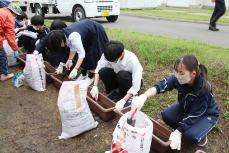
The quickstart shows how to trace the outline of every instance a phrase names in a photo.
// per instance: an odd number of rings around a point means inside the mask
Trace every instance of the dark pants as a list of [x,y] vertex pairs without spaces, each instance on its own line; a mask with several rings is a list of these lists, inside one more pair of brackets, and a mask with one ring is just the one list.
[[111,91],[115,89],[119,89],[119,91],[120,97],[124,97],[129,89],[131,88],[132,84],[132,74],[129,72],[125,71],[121,71],[116,74],[113,69],[109,68],[103,68],[99,71],[99,75],[105,86],[106,92],[107,94],[111,92]]
[[216,27],[216,23],[221,16],[226,12],[225,0],[215,0],[215,6],[214,11],[211,17],[210,21],[210,25],[214,27]]
[[[208,134],[215,125],[216,123],[211,117],[207,116],[202,116],[204,117],[200,117],[198,121],[194,123],[191,127],[182,134],[185,138],[192,142],[197,143],[205,136]],[[183,119],[185,114],[180,107],[180,105],[179,104],[175,104],[170,107],[164,110],[161,114],[162,114],[162,118],[165,123],[175,129],[180,125],[178,123]]]
[[7,75],[8,73],[8,64],[7,57],[6,53],[3,48],[0,48],[0,74],[4,74]]

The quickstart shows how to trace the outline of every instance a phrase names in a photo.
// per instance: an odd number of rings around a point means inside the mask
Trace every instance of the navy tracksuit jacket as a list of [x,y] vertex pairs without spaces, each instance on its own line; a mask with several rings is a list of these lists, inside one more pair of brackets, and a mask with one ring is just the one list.
[[[178,90],[178,100],[177,98],[178,103],[166,109],[162,113],[162,117],[165,122],[172,127],[179,130],[186,138],[194,142],[198,143],[202,137],[206,136],[209,131],[214,127],[217,122],[219,114],[218,110],[218,106],[213,95],[211,91],[206,90],[203,86],[203,77],[201,76],[197,79],[192,87],[186,84],[184,85],[179,84],[177,79],[173,74],[167,78],[164,79],[155,85],[158,94],[174,89]],[[207,84],[211,87],[210,83]]]

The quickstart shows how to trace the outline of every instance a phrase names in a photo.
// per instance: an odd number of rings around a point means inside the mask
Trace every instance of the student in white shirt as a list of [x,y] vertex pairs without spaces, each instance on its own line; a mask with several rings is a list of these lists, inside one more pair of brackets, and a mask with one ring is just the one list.
[[136,55],[133,53],[129,51],[124,49],[124,45],[121,42],[117,41],[110,41],[106,46],[103,54],[98,62],[95,72],[95,78],[93,87],[90,93],[91,93],[92,97],[97,100],[99,91],[97,85],[100,78],[102,80],[104,84],[109,98],[116,102],[116,109],[120,110],[121,109],[129,105],[131,100],[133,96],[137,94],[140,89],[142,81],[142,73],[143,69]]

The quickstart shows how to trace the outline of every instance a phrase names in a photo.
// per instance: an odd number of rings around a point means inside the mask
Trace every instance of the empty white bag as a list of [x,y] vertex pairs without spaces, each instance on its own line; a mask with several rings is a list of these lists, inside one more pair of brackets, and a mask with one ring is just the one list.
[[60,136],[59,135],[59,139],[67,139],[78,135],[89,130],[96,128],[98,124],[94,119],[90,110],[88,104],[86,100],[87,90],[87,86],[84,81],[66,81],[64,82],[63,82],[59,92],[58,99],[58,106],[61,118],[62,124],[62,132]]

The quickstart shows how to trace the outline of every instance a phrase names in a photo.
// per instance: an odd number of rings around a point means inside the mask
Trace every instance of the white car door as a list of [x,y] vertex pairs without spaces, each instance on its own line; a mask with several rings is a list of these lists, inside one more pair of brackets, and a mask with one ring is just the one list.
[[74,0],[57,0],[57,7],[61,14],[68,16],[70,16],[72,12],[72,9],[75,3]]

